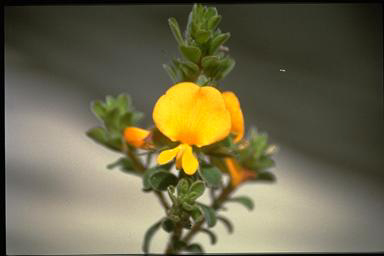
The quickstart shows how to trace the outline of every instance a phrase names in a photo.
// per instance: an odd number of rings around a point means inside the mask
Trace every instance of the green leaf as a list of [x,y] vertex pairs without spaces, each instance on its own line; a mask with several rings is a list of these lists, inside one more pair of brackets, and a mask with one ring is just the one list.
[[144,117],[144,113],[137,111],[135,111],[134,113],[133,111],[132,124],[136,124]]
[[187,211],[192,211],[194,208],[194,206],[184,201],[183,203],[182,201],[182,208]]
[[92,110],[97,117],[101,120],[103,120],[104,117],[106,113],[106,111],[105,107],[104,107],[102,102],[98,100],[97,100],[93,102],[91,107],[92,109]]
[[168,22],[171,30],[175,38],[179,45],[180,45],[184,44],[184,40],[180,31],[180,28],[177,21],[174,17],[172,17],[168,19]]
[[109,110],[115,107],[116,105],[116,103],[113,97],[109,95],[107,95],[106,98],[106,105]]
[[259,169],[266,169],[271,167],[275,165],[275,164],[274,160],[267,156],[261,156],[259,160],[259,164],[258,164]]
[[216,188],[221,186],[222,184],[222,174],[220,170],[216,167],[203,167],[199,169],[199,173],[202,179],[206,182],[208,187],[212,187]]
[[152,188],[158,191],[162,191],[166,190],[168,186],[173,185],[174,187],[177,183],[177,177],[173,174],[167,171],[165,171],[161,170],[152,174],[149,178],[149,184],[150,182]]
[[216,68],[219,64],[219,60],[217,56],[205,56],[202,60],[202,66],[204,69],[205,70]]
[[188,179],[183,178],[181,179],[180,179],[177,185],[177,192],[179,197],[184,195],[187,194],[187,193],[189,189],[189,184],[187,180]]
[[204,193],[205,187],[203,182],[199,180],[197,180],[190,186],[189,191],[188,198],[192,201],[196,200],[199,197]]
[[254,204],[252,200],[249,197],[245,196],[237,196],[239,197],[234,197],[227,200],[227,202],[236,202],[241,204],[247,208],[248,210],[252,210],[254,208]]
[[197,43],[202,44],[206,43],[210,37],[211,34],[210,31],[204,30],[198,30],[195,34],[194,36]]
[[229,233],[233,233],[234,227],[233,229],[233,224],[226,218],[222,216],[217,216],[217,220],[220,220],[224,225],[227,229]]
[[109,132],[113,132],[118,133],[119,131],[119,112],[117,108],[115,108],[107,112],[107,113],[104,119],[105,126]]
[[214,209],[203,204],[199,203],[199,205],[203,213],[204,217],[205,220],[209,227],[214,227],[217,221]]
[[132,120],[133,122],[133,112],[127,112],[121,116],[120,121],[120,128],[122,131],[127,127],[132,125],[133,124]]
[[150,183],[149,179],[151,176],[151,175],[155,173],[164,170],[160,168],[150,168],[152,169],[148,169],[144,172],[143,179],[143,189],[144,191],[148,191],[152,189],[151,183]]
[[185,248],[184,250],[188,252],[197,253],[204,253],[203,247],[200,244],[194,243],[192,244],[191,244],[186,247]]
[[135,173],[136,175],[136,172],[130,159],[125,157],[121,157],[116,161],[108,165],[107,166],[108,169],[112,169],[118,167],[120,167],[120,170],[127,173]]
[[209,53],[211,54],[215,54],[217,50],[218,50],[220,46],[224,44],[230,37],[231,36],[229,32],[227,33],[225,33],[217,35],[212,41],[210,45]]
[[142,249],[144,253],[148,253],[149,252],[149,248],[150,242],[152,238],[155,233],[159,228],[162,222],[162,219],[154,224],[146,231],[143,244]]
[[192,62],[187,60],[173,59],[173,64],[180,70],[181,70],[184,77],[183,79],[189,81],[194,81],[197,77],[199,73],[199,68],[196,64]]
[[228,57],[220,61],[220,63],[218,67],[219,70],[219,74],[217,75],[217,79],[222,79],[228,75],[233,69],[235,65],[235,61],[232,59]]
[[122,148],[122,135],[120,134],[115,134],[113,137],[113,134],[108,136],[110,137],[108,142],[107,145],[109,148],[120,152]]
[[96,127],[91,129],[86,132],[87,136],[94,140],[95,141],[102,144],[106,145],[108,142],[108,137],[107,133],[105,129],[101,127]]
[[170,219],[168,218],[164,218],[162,222],[162,228],[167,232],[171,232],[173,231],[175,227],[175,223]]
[[181,67],[184,67],[189,69],[191,73],[195,74],[199,71],[199,67],[194,63],[189,61],[182,61],[181,63]]
[[212,18],[213,17],[218,15],[217,9],[214,7],[208,7],[206,10],[206,17],[208,20]]
[[261,135],[256,135],[253,141],[252,140],[252,145],[254,149],[254,153],[257,158],[261,156],[264,151],[265,151],[268,146],[267,142],[268,136],[265,134],[259,134]]
[[178,200],[177,199],[174,194],[175,190],[175,187],[171,185],[172,186],[168,186],[167,190],[169,197],[170,197],[173,204],[176,204]]
[[125,94],[119,94],[116,99],[117,108],[118,108],[120,114],[124,114],[123,113],[132,111],[131,99],[129,95]]
[[251,180],[255,181],[259,181],[272,182],[276,181],[276,178],[274,174],[266,171],[262,172],[261,172],[253,179]]
[[203,18],[204,10],[204,6],[201,4],[196,4],[196,8],[194,5],[193,11],[195,12],[195,19],[197,20],[201,20]]
[[163,64],[163,67],[171,79],[174,83],[178,82],[178,77],[176,73],[169,65],[165,64]]
[[201,228],[203,229],[200,229],[200,231],[205,233],[209,235],[211,242],[212,245],[216,243],[217,242],[217,238],[215,234],[211,231],[205,228]]
[[208,29],[212,31],[216,29],[220,22],[222,18],[222,16],[220,15],[216,15],[214,16],[213,16],[208,20],[208,24],[207,25]]
[[198,47],[192,46],[182,45],[179,47],[181,52],[185,58],[194,63],[198,63],[200,59],[201,55],[201,51]]
[[201,221],[203,218],[203,214],[200,209],[199,207],[195,206],[194,207],[190,213],[191,216],[194,221],[197,222]]

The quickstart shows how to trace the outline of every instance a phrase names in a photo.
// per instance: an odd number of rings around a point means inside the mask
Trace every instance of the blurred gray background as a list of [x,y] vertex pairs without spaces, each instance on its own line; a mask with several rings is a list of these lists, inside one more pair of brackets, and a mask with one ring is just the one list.
[[[218,244],[211,246],[205,234],[196,237],[206,248],[207,252],[319,252],[382,251],[384,247],[383,89],[382,6],[378,4],[234,4],[216,6],[224,18],[219,28],[233,35],[227,44],[238,65],[222,84],[222,88],[235,91],[241,101],[247,128],[253,125],[269,134],[272,142],[280,146],[273,171],[279,180],[276,184],[244,185],[236,194],[249,194],[255,200],[255,209],[251,212],[233,203],[223,215],[232,218],[236,231],[231,236],[220,223],[213,229],[219,234]],[[115,170],[107,170],[105,166],[120,156],[96,144],[84,135],[86,130],[100,124],[90,111],[90,101],[127,91],[132,97],[136,108],[147,114],[141,126],[151,126],[151,111],[157,99],[172,83],[160,65],[178,55],[176,44],[167,24],[167,18],[174,15],[184,29],[191,5],[100,5],[92,6],[6,6],[5,11],[5,127],[6,183],[6,236],[8,254],[140,253],[144,232],[163,212],[154,196],[141,192],[141,179]],[[160,230],[151,243],[152,252],[162,253],[168,235]]]

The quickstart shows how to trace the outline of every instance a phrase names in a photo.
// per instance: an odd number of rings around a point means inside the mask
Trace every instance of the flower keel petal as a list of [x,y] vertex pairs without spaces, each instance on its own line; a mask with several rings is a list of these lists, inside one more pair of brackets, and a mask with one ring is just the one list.
[[198,168],[199,164],[197,159],[195,155],[193,154],[192,147],[188,145],[184,144],[185,149],[184,150],[182,157],[182,166],[185,173],[189,175],[193,175],[196,171]]

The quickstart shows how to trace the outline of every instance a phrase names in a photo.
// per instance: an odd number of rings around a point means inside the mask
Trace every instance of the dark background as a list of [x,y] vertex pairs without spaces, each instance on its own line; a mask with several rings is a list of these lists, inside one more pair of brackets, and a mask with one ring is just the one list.
[[[252,125],[269,134],[271,141],[280,146],[275,171],[279,180],[277,184],[254,188],[250,185],[243,188],[244,193],[264,195],[261,199],[255,195],[254,200],[261,207],[273,201],[275,205],[251,213],[235,208],[226,214],[250,228],[241,233],[241,225],[229,239],[240,239],[245,236],[256,237],[236,244],[225,244],[225,237],[207,251],[261,252],[266,251],[347,251],[382,250],[384,204],[382,198],[384,190],[383,129],[383,61],[382,6],[378,4],[233,4],[215,5],[223,18],[220,29],[233,35],[227,44],[237,66],[222,84],[221,88],[234,91],[240,99],[247,128]],[[17,6],[5,7],[5,95],[7,206],[7,237],[8,253],[105,253],[140,252],[140,243],[146,227],[155,221],[160,212],[153,198],[152,211],[144,209],[147,219],[138,213],[135,228],[116,231],[120,224],[107,222],[118,219],[115,212],[104,215],[103,210],[114,208],[121,202],[101,197],[95,198],[101,214],[90,224],[88,214],[75,215],[74,211],[84,206],[85,200],[92,209],[90,201],[97,184],[109,187],[112,199],[126,200],[115,185],[119,183],[123,192],[128,180],[138,187],[123,193],[131,193],[133,204],[140,195],[140,182],[121,173],[104,171],[105,165],[119,157],[96,145],[83,135],[87,129],[98,124],[89,109],[89,101],[124,92],[131,94],[135,108],[146,113],[143,127],[152,125],[151,112],[157,99],[172,83],[160,65],[178,55],[176,43],[167,25],[168,17],[174,16],[184,29],[191,5],[99,5],[95,6]],[[125,231],[133,233],[130,246],[121,240]],[[57,208],[52,202],[61,205],[69,214],[59,217],[56,213]],[[77,215],[77,233],[67,227]],[[246,222],[238,220],[244,215],[250,219]],[[91,230],[99,225],[107,230]],[[163,244],[153,245],[161,252]],[[42,206],[52,210],[38,212]],[[79,171],[85,180],[78,181]],[[51,241],[53,234],[61,239]],[[133,216],[129,209],[124,209],[129,216]],[[93,176],[94,184],[88,179]]]

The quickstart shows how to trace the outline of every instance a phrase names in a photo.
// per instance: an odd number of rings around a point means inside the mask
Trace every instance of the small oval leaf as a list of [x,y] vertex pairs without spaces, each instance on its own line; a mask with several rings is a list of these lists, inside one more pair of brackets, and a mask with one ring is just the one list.
[[217,241],[217,236],[211,231],[207,229],[203,228],[200,230],[200,231],[205,233],[209,235],[211,242],[212,245],[216,243]]
[[211,227],[215,226],[217,219],[216,221],[216,217],[214,209],[205,205],[200,203],[199,205],[203,213],[204,217],[205,220],[209,227]]
[[97,128],[93,128],[87,131],[86,135],[95,141],[102,144],[107,144],[108,142],[108,137],[107,133],[105,129],[101,127],[95,127]]
[[203,214],[200,209],[200,208],[195,206],[190,213],[192,218],[195,222],[198,222],[202,220],[203,218]]
[[194,243],[192,244],[191,244],[186,247],[185,248],[184,250],[188,252],[199,253],[204,253],[203,247],[200,244]]
[[199,173],[202,179],[206,182],[208,187],[212,187],[216,188],[221,186],[222,184],[222,174],[220,170],[218,168],[214,167],[203,167],[199,169]]
[[149,182],[152,188],[158,191],[162,191],[166,190],[168,186],[173,185],[174,187],[177,183],[177,177],[173,174],[169,172],[161,170],[152,174],[149,178]]
[[143,244],[142,249],[144,253],[148,253],[149,252],[149,248],[150,242],[152,238],[155,233],[159,228],[162,222],[162,219],[154,224],[146,231]]
[[180,48],[180,50],[184,57],[189,60],[195,63],[198,63],[200,59],[201,55],[201,50],[197,47],[193,46],[181,45]]
[[181,33],[180,30],[177,20],[173,17],[172,17],[168,19],[168,22],[171,30],[175,38],[179,45],[185,44]]
[[247,208],[248,210],[252,210],[254,208],[254,204],[252,200],[249,197],[245,196],[237,196],[239,197],[234,197],[227,200],[227,202],[236,202],[241,204]]
[[158,168],[150,168],[152,169],[148,169],[144,172],[143,179],[143,190],[147,191],[152,189],[151,183],[149,181],[150,176],[156,172],[163,170],[164,169]]
[[192,201],[196,200],[196,199],[202,195],[203,195],[204,191],[205,191],[205,187],[203,182],[199,180],[198,180],[194,182],[189,189],[189,193],[188,198]]
[[187,180],[188,179],[183,178],[181,179],[180,179],[177,185],[177,190],[178,196],[182,196],[186,194],[188,192],[189,188],[189,184]]
[[212,41],[210,45],[209,53],[211,54],[215,54],[217,50],[218,50],[220,46],[224,44],[230,37],[231,36],[229,32],[227,33],[223,33],[216,36]]
[[233,233],[234,227],[233,229],[233,224],[226,218],[222,216],[217,216],[217,220],[220,220],[224,225],[227,229],[229,233]]
[[202,30],[200,30],[196,32],[194,36],[197,43],[202,44],[208,41],[208,40],[210,36],[210,31]]
[[103,120],[104,117],[106,113],[106,110],[102,102],[98,100],[97,100],[92,103],[92,110],[97,117],[101,120]]
[[173,231],[175,226],[175,223],[169,218],[164,218],[162,222],[162,227],[167,233],[168,231],[168,233]]

